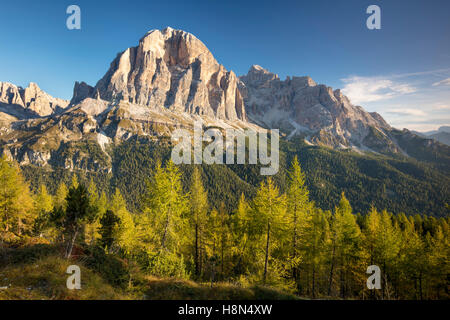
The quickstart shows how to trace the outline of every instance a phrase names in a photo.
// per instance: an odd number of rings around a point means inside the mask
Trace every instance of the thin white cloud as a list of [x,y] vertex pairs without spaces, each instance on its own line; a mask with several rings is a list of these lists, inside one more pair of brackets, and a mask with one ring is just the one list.
[[433,83],[432,86],[434,86],[434,87],[443,85],[446,86],[450,86],[450,78],[446,78],[446,79]]
[[441,76],[444,74],[448,74],[450,72],[450,68],[444,68],[442,69],[430,70],[426,71],[409,73],[395,74],[391,75],[388,77],[386,78],[403,78],[419,76],[424,76],[428,75]]
[[394,108],[396,109],[390,109],[385,112],[393,115],[404,116],[425,116],[428,114],[422,110],[410,108]]
[[434,110],[450,110],[450,105],[444,104],[439,104],[434,106],[431,108]]
[[359,104],[363,103],[389,99],[399,96],[416,92],[416,89],[408,83],[399,83],[388,78],[374,77],[366,77],[353,76],[341,80],[346,84],[342,90],[345,95],[347,95],[354,104]]
[[367,111],[375,111],[381,114],[392,126],[400,128],[406,128],[414,130],[424,130],[436,129],[442,125],[448,124],[450,120],[450,92],[449,88],[450,84],[450,69],[442,69],[419,72],[387,75],[381,76],[371,76],[367,77],[355,75],[342,79],[343,85],[343,93],[347,95],[352,103],[362,105]]

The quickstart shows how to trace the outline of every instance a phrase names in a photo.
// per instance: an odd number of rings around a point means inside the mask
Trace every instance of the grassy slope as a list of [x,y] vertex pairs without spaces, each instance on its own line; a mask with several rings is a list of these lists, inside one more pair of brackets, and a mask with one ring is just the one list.
[[[141,273],[136,276],[131,287],[118,285],[115,281],[111,281],[111,277],[97,268],[91,268],[92,262],[88,257],[79,257],[75,260],[66,260],[61,257],[61,250],[54,246],[41,244],[22,248],[0,248],[0,287],[8,286],[8,289],[0,289],[0,300],[20,300],[24,299],[31,300],[51,299],[64,300],[94,299],[98,300],[121,299],[184,300],[197,300],[201,299],[222,300],[237,299],[241,300],[258,299],[297,299],[293,295],[273,289],[258,286],[246,288],[228,283],[214,283],[213,288],[208,284],[200,284],[189,280],[173,279],[160,279]],[[81,267],[81,290],[70,290],[66,289],[67,267],[73,263]]]

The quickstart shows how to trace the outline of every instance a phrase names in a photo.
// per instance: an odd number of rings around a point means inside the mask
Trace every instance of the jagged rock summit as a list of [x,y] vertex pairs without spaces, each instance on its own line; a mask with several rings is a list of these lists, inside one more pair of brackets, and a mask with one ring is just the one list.
[[11,116],[21,119],[34,117],[47,116],[62,110],[68,106],[69,102],[65,100],[53,97],[39,88],[38,84],[31,82],[26,89],[7,82],[0,82],[0,112],[5,113]]
[[275,128],[280,128],[291,136],[302,134],[306,136],[307,140],[312,143],[319,143],[334,147],[368,149],[380,151],[371,139],[376,135],[389,142],[387,148],[396,151],[394,144],[390,142],[386,132],[391,128],[379,114],[366,112],[362,107],[353,105],[341,92],[325,85],[317,84],[309,76],[288,78],[283,81],[277,75],[255,64],[246,75],[240,77],[240,90],[244,99],[249,119],[264,127]]
[[217,62],[209,50],[201,41],[191,34],[180,30],[175,30],[169,27],[161,31],[157,30],[149,31],[139,42],[138,46],[127,49],[118,55],[103,78],[96,84],[94,92],[98,92],[101,99],[111,101],[126,101],[134,104],[146,106],[155,109],[165,108],[173,111],[184,112],[226,120],[246,119],[243,100],[237,87],[238,79],[232,71],[228,71]]

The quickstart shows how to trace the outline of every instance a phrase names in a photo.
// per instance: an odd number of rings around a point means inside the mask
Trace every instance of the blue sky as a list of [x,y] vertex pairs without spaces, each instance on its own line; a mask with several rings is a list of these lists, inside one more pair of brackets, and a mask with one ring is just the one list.
[[[284,78],[288,75],[310,75],[316,82],[343,89],[352,100],[369,111],[378,111],[395,127],[429,131],[443,125],[450,125],[450,0],[406,0],[384,1],[379,0],[251,1],[187,1],[132,1],[45,0],[41,1],[3,1],[0,11],[0,81],[6,81],[25,86],[32,81],[54,96],[70,99],[75,81],[85,81],[93,86],[101,78],[118,52],[135,45],[148,30],[169,26],[191,32],[206,44],[219,62],[239,75],[246,73],[252,64],[258,64]],[[367,30],[366,25],[366,7],[374,3],[381,7],[381,30]],[[81,30],[67,30],[66,25],[66,8],[73,3],[81,7]]]

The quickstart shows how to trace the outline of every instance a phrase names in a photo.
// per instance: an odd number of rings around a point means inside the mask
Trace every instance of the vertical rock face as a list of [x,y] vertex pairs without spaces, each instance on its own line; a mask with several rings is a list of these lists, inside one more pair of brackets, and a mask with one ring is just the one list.
[[84,82],[75,82],[74,88],[73,91],[73,96],[70,102],[71,106],[79,103],[86,98],[91,97],[97,96],[95,88],[89,85]]
[[22,88],[6,82],[0,82],[0,105],[3,111],[20,117],[47,116],[65,108],[68,106],[68,101],[50,96],[50,95],[40,89],[36,83],[30,83],[28,87],[24,89]]
[[32,111],[41,116],[46,116],[63,109],[68,106],[68,101],[50,96],[50,95],[40,89],[36,83],[30,83],[28,87],[24,89],[21,95],[25,106],[27,109]]
[[0,103],[12,105],[12,104],[16,105],[20,105],[23,106],[23,102],[19,91],[19,87],[16,86],[10,83],[4,82],[0,82]]
[[237,87],[238,79],[234,73],[227,70],[217,62],[211,53],[203,43],[192,35],[183,31],[167,28],[162,31],[156,30],[150,31],[139,41],[139,45],[128,49],[118,55],[105,75],[97,84],[95,88],[102,99],[110,101],[124,100],[135,104],[147,106],[154,109],[167,108],[173,111],[187,112],[227,120],[246,119],[245,111],[242,97]]
[[259,124],[266,127],[283,129],[292,135],[303,133],[311,137],[312,142],[317,142],[336,147],[348,147],[355,146],[364,148],[364,139],[373,132],[372,128],[384,136],[384,129],[389,129],[389,126],[380,115],[368,113],[359,106],[355,106],[338,90],[333,91],[330,87],[316,84],[310,77],[294,77],[281,81],[278,76],[258,66],[252,66],[247,75],[240,77],[240,89],[243,95],[249,118]]

